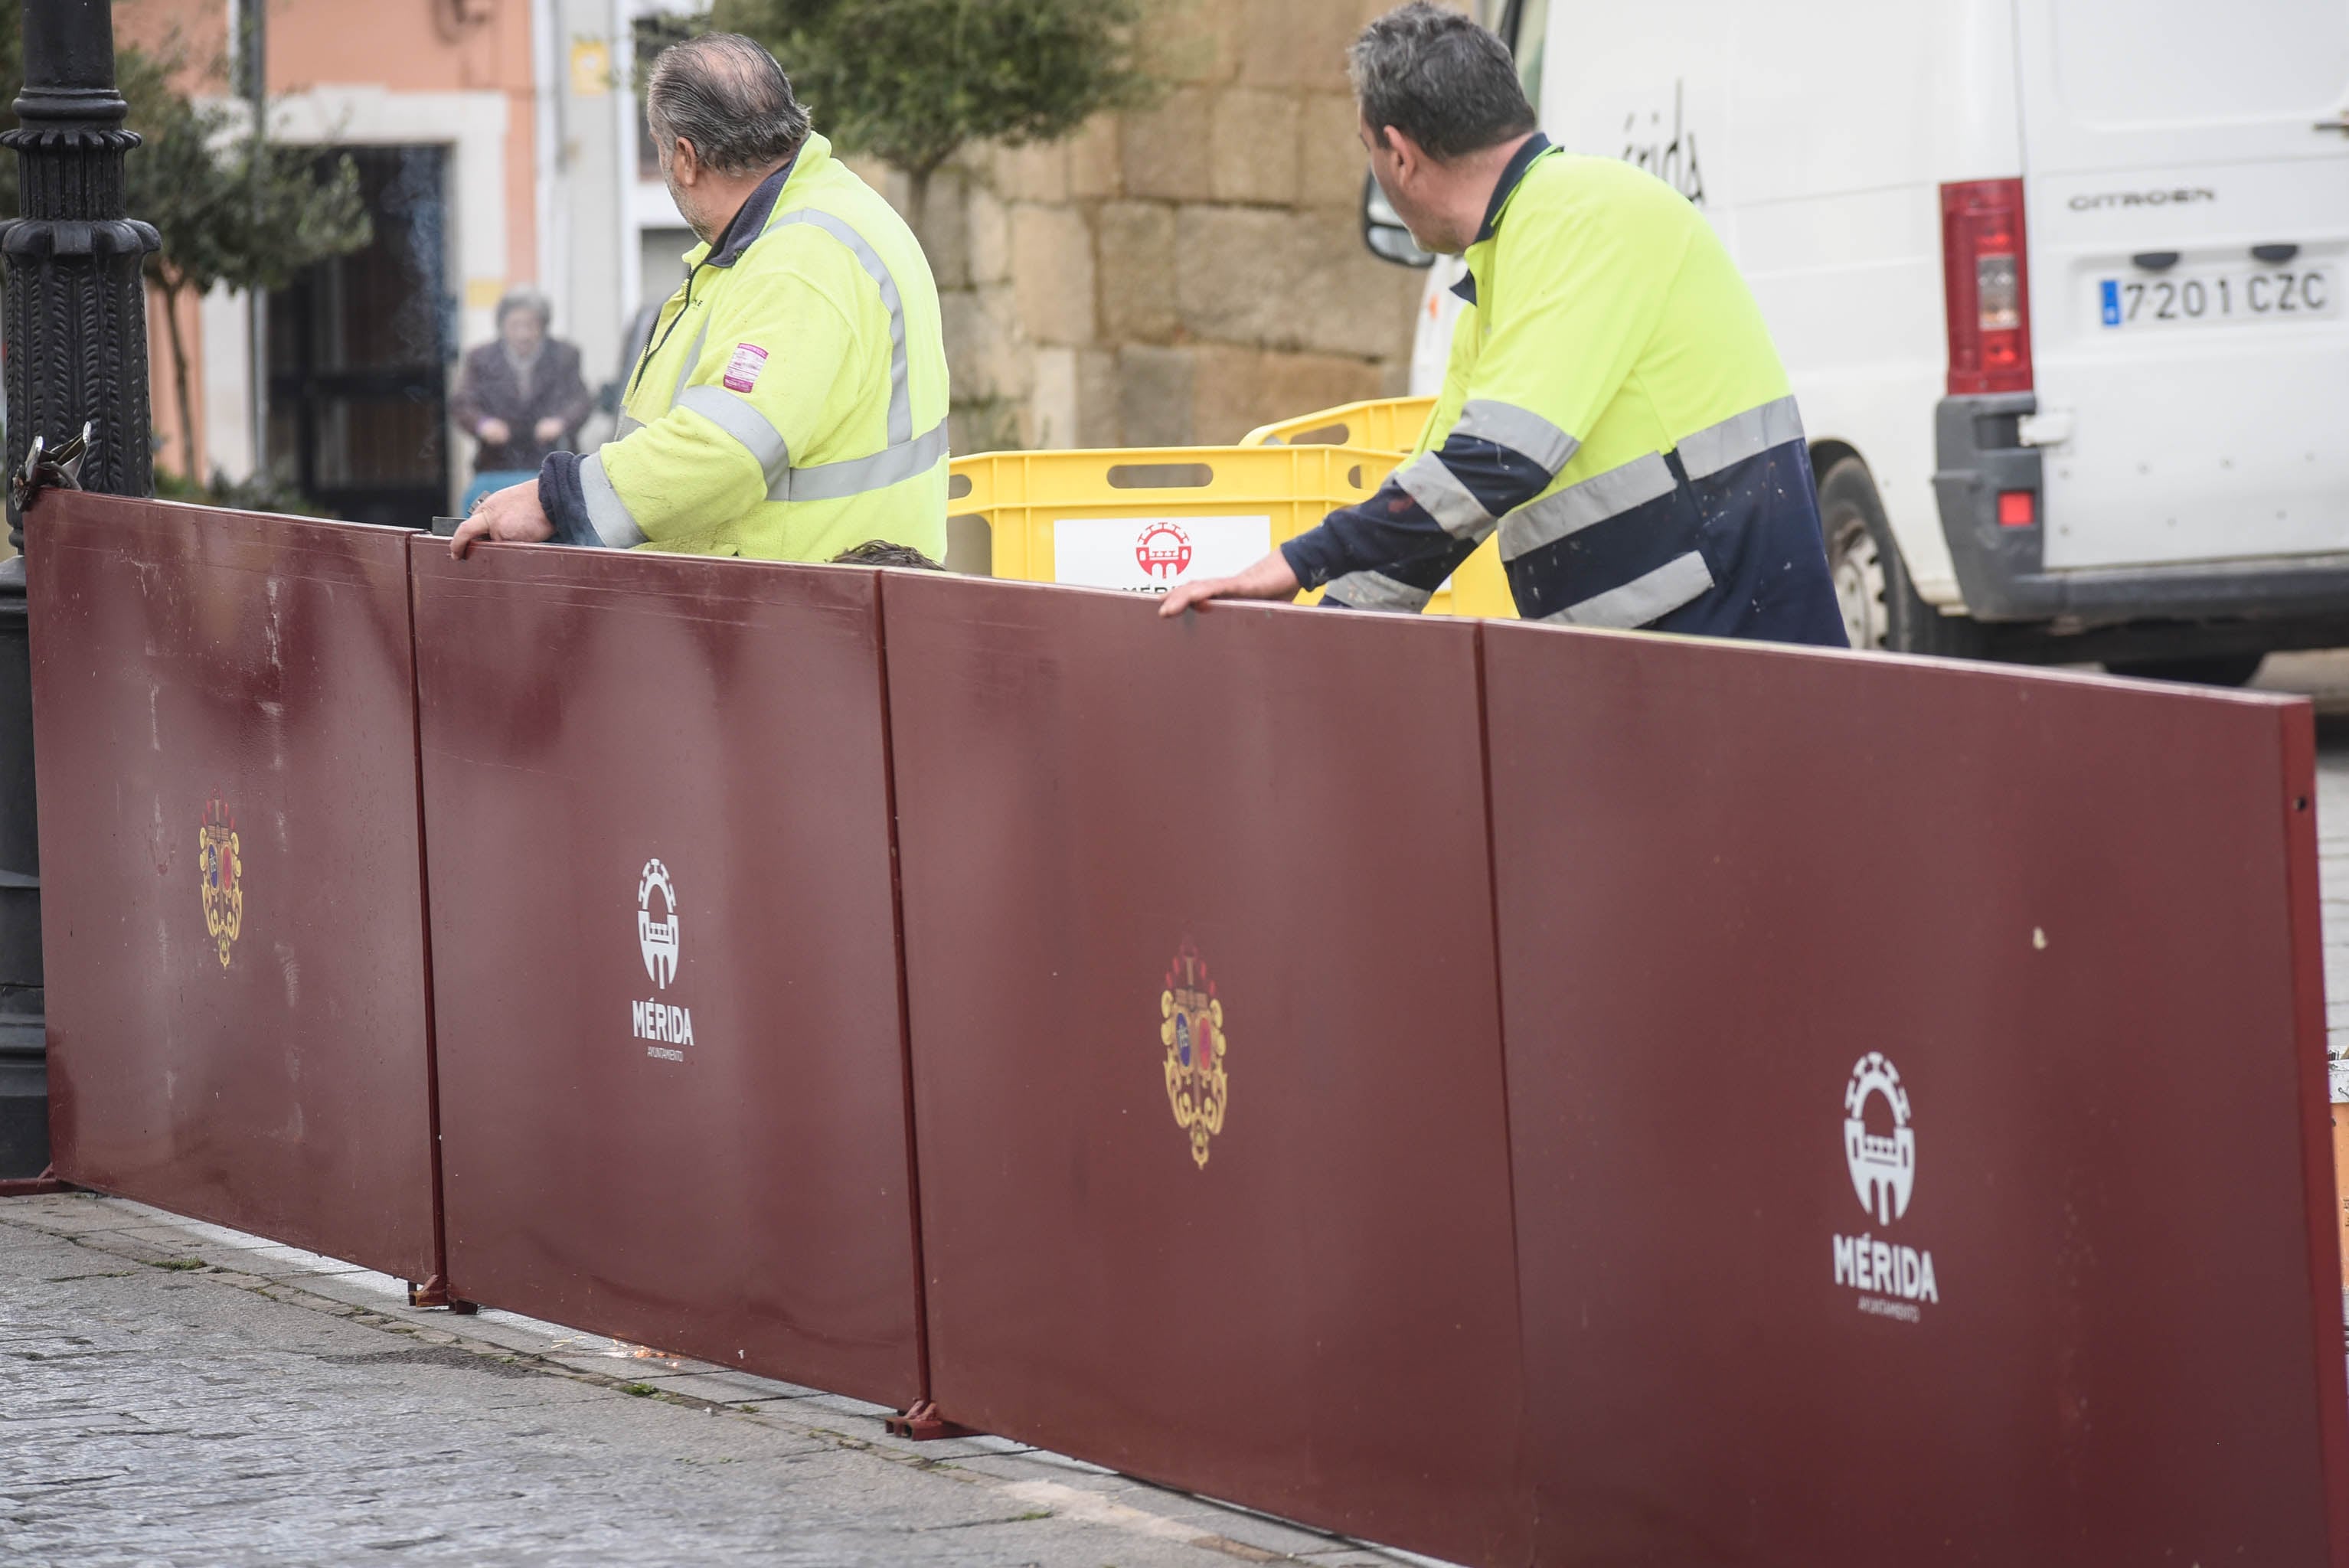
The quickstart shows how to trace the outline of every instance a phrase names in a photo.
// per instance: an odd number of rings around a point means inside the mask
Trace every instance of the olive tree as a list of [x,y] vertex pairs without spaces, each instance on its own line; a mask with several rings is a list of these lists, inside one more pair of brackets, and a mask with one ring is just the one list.
[[[118,49],[117,87],[129,105],[128,127],[141,135],[141,145],[125,161],[128,213],[156,227],[162,246],[146,261],[145,278],[160,294],[187,481],[200,485],[188,354],[181,325],[181,305],[219,284],[257,292],[284,287],[308,264],[365,246],[372,237],[355,169],[347,158],[322,164],[316,150],[271,142],[224,105],[194,102],[177,85],[185,63],[174,46],[156,50]],[[10,106],[22,88],[21,15],[16,6],[0,6],[0,130],[16,124]],[[18,211],[16,159],[0,155],[0,212]]]
[[782,63],[825,131],[843,150],[869,152],[905,173],[914,222],[923,223],[932,175],[968,142],[994,140],[1014,145],[1063,138],[1096,113],[1143,102],[1151,86],[1136,48],[1140,0],[714,0],[710,25],[759,38]]
[[201,480],[190,388],[190,356],[182,337],[180,305],[220,285],[259,293],[286,287],[298,273],[316,263],[365,247],[373,235],[354,166],[347,157],[322,162],[316,150],[251,136],[229,109],[169,94],[146,105],[134,105],[130,124],[145,140],[128,163],[128,209],[157,228],[162,247],[147,260],[147,281],[160,294],[187,480]]

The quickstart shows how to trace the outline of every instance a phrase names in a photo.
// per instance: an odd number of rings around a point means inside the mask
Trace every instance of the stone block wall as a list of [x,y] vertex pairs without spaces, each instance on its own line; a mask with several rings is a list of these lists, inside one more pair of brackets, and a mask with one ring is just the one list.
[[[1335,404],[1403,392],[1421,274],[1377,261],[1359,237],[1359,205],[1365,164],[1342,61],[1360,26],[1393,0],[1153,0],[1148,51],[1165,88],[1147,109],[1102,117],[1055,146],[978,150],[936,176],[926,212],[916,216],[941,289],[956,398],[955,450],[1228,443],[1257,425]],[[903,205],[903,181],[885,185]]]

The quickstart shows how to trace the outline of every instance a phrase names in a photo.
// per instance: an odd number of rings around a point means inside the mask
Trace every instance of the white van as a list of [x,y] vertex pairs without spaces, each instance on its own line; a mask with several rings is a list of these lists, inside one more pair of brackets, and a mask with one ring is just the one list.
[[[1570,151],[1630,159],[1671,182],[1709,216],[1744,271],[1787,362],[1810,439],[1837,586],[1856,645],[2045,662],[2100,661],[2129,672],[2240,684],[2270,650],[2349,643],[2349,0],[1508,0],[1500,21],[1549,136]],[[1413,391],[1440,387],[1459,263],[1437,265],[1420,315]],[[1370,188],[1365,237],[1381,256],[1426,265]]]

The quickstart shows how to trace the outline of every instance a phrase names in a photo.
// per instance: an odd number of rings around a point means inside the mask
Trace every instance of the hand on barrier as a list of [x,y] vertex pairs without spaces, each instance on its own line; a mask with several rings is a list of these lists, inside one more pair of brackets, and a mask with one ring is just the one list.
[[1162,617],[1174,617],[1194,607],[1203,609],[1215,598],[1288,599],[1294,596],[1301,586],[1282,552],[1276,550],[1236,575],[1190,581],[1176,585],[1167,595],[1159,612]]
[[533,480],[495,491],[483,498],[450,536],[451,555],[461,560],[473,542],[484,538],[500,542],[542,542],[551,538],[554,531],[540,505],[536,480]]

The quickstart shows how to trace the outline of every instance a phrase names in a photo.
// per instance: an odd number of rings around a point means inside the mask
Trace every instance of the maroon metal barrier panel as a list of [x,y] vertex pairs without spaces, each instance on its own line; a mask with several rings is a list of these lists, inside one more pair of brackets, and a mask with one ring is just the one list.
[[901,1407],[919,1398],[918,1305],[875,573],[628,553],[490,547],[455,563],[442,541],[419,539],[413,561],[451,1287],[464,1297]]
[[2064,676],[1488,625],[1485,647],[1499,923],[1540,1559],[1546,1563],[1859,1568],[1887,1563],[2349,1563],[2349,1442],[2324,1090],[2309,711],[2297,700],[2199,695]]
[[429,1050],[406,532],[61,491],[40,499],[27,526],[55,1164],[68,1180],[421,1281],[437,1272]]
[[1293,1518],[1474,1563],[1522,1563],[1529,1530],[1520,1465],[1520,1377],[1473,625],[1233,606],[1169,625],[1147,600],[893,573],[885,583],[934,1398],[949,1418]]

